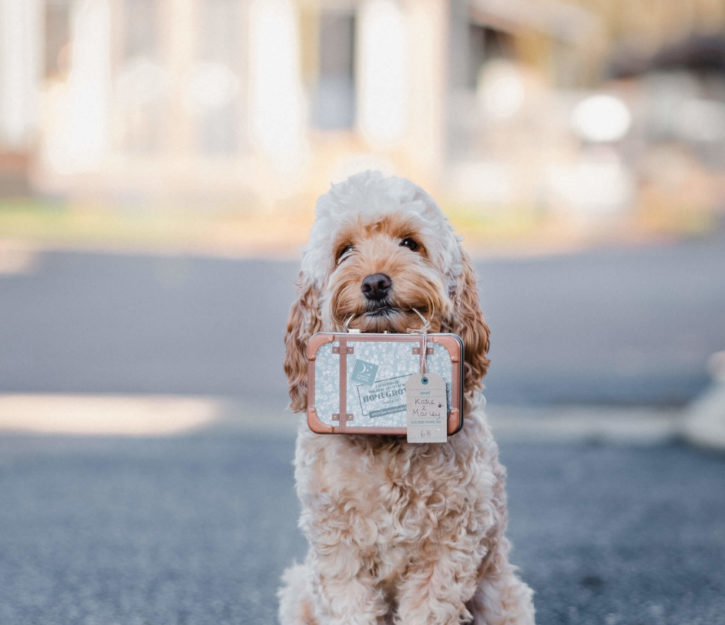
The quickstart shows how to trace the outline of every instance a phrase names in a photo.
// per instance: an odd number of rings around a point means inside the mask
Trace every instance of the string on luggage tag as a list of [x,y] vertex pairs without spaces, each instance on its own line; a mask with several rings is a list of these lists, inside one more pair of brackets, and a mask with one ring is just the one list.
[[406,434],[408,443],[445,443],[448,437],[447,430],[447,407],[446,386],[442,377],[435,372],[427,373],[428,333],[430,329],[430,324],[419,311],[413,308],[413,312],[420,318],[423,323],[422,329],[408,331],[422,333],[422,346],[420,354],[420,372],[418,376],[414,373],[409,377],[406,383]]
[[423,326],[417,330],[409,330],[409,332],[422,332],[423,336],[422,345],[420,355],[420,372],[422,377],[422,381],[425,385],[427,382],[427,338],[430,327],[429,321],[416,309],[412,307],[412,311],[422,320]]

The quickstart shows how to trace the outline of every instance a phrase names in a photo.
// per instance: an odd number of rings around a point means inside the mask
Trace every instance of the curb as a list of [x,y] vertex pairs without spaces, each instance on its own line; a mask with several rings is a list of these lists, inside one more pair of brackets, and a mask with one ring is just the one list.
[[486,408],[487,418],[496,440],[500,442],[523,443],[582,443],[644,446],[665,444],[675,440],[680,436],[682,417],[681,411],[656,408],[593,406],[558,406],[530,407],[490,404]]
[[127,394],[123,395],[83,394],[26,394],[0,393],[0,434],[35,434],[39,435],[161,437],[228,429],[293,437],[297,427],[297,418],[280,407],[243,401],[233,398],[210,396],[156,395]]
[[[302,419],[279,406],[258,404],[225,397],[143,395],[110,395],[0,394],[0,432],[92,436],[170,436],[190,433],[234,431],[279,436],[292,439]],[[557,406],[535,407],[491,404],[486,407],[487,419],[497,440],[516,443],[599,443],[645,445],[663,444],[677,438],[681,433],[682,412],[649,408],[622,408],[583,406]]]
[[160,436],[177,434],[203,427],[214,421],[219,411],[218,403],[205,398],[153,395],[9,394],[0,394],[0,432],[59,435],[104,436]]
[[[292,438],[302,418],[278,407],[241,401],[237,398],[191,396],[135,395],[42,395],[0,394],[0,433],[22,433],[103,436],[165,436],[207,431],[239,431]],[[667,410],[658,408],[591,406],[526,406],[490,404],[486,407],[486,416],[495,437],[499,442],[520,443],[593,443],[623,445],[657,445],[680,439],[703,449],[725,451],[725,379],[717,382],[697,400],[683,410]]]

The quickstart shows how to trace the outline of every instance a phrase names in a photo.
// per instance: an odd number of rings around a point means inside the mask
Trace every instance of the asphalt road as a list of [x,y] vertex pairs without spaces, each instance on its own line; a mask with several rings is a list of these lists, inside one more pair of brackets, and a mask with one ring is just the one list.
[[[283,568],[304,554],[304,543],[296,527],[298,509],[292,479],[293,437],[240,431],[210,431],[192,436],[160,439],[97,439],[16,436],[0,438],[0,623],[11,625],[258,625],[276,623],[276,591]],[[511,557],[535,592],[538,625],[722,625],[725,621],[725,459],[675,445],[646,448],[506,444],[501,456],[509,471],[510,536],[516,546]]]
[[[282,370],[282,335],[293,292],[298,263],[182,256],[134,255],[55,251],[39,253],[29,272],[0,275],[0,392],[165,393],[232,396],[278,412],[285,406],[286,388]],[[705,363],[710,354],[725,347],[725,235],[643,247],[604,249],[551,257],[478,261],[483,309],[492,329],[492,365],[487,381],[487,398],[494,403],[550,404],[685,405],[709,383]]]

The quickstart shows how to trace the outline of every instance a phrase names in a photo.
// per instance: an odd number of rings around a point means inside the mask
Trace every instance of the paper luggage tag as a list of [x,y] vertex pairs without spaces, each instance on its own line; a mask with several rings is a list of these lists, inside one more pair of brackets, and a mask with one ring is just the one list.
[[439,374],[431,373],[417,373],[410,376],[406,383],[407,439],[408,443],[443,443],[447,441],[447,403],[446,384]]

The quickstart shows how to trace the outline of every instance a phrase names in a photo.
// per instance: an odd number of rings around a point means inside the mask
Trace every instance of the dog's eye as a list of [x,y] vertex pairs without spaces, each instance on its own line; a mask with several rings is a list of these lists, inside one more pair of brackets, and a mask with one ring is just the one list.
[[338,264],[344,261],[350,254],[354,249],[354,245],[348,244],[340,249],[337,255],[337,262]]
[[400,246],[409,248],[410,250],[415,252],[419,249],[419,245],[413,238],[407,237],[400,242]]

